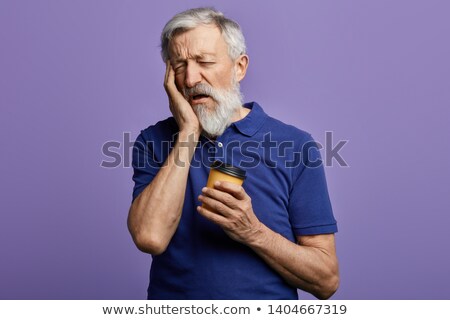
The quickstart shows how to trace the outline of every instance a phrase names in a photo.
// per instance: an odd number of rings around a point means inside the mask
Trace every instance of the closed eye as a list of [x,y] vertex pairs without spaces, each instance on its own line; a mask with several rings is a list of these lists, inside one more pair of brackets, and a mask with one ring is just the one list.
[[185,70],[186,65],[184,64],[178,64],[180,65],[176,65],[174,68],[175,73],[177,73],[177,74],[181,72],[183,72],[184,68]]

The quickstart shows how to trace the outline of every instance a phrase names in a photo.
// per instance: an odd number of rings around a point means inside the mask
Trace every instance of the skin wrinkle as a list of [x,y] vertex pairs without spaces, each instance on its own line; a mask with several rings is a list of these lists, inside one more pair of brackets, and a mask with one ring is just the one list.
[[[233,62],[227,52],[227,46],[218,28],[214,26],[200,26],[193,30],[200,31],[193,33],[191,30],[174,37],[170,44],[170,56],[171,62],[184,62],[187,67],[192,67],[199,68],[198,63],[201,57],[208,55],[214,58],[214,67],[209,70],[200,70],[203,80],[210,85],[216,88],[227,89],[229,86],[233,68]],[[179,90],[185,86],[192,87],[193,85],[188,83],[179,73],[174,77]],[[191,75],[188,72],[187,76]]]
[[[231,123],[245,116],[248,112],[242,107],[243,101],[239,86],[237,71],[240,69],[235,66],[235,62],[229,57],[226,43],[219,29],[214,26],[201,26],[193,30],[187,31],[174,37],[171,42],[169,48],[172,63],[175,73],[175,80],[177,88],[191,105],[202,126],[204,135],[210,138],[214,138],[222,134]],[[195,101],[194,96],[205,93],[206,95],[201,101]]]

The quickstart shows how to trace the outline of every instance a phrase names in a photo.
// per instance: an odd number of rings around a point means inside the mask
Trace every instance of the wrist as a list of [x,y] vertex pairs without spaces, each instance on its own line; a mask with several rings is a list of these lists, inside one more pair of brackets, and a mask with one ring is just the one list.
[[257,226],[253,231],[250,237],[248,238],[247,245],[252,248],[257,248],[266,247],[267,245],[268,237],[269,239],[268,231],[270,231],[262,222],[258,222]]
[[191,126],[187,127],[180,127],[179,134],[185,137],[189,137],[192,135],[197,138],[198,137],[199,137],[202,131],[201,127],[194,126]]
[[201,131],[197,129],[182,129],[184,130],[180,130],[178,134],[178,140],[181,142],[192,142],[196,144],[198,142],[200,135]]

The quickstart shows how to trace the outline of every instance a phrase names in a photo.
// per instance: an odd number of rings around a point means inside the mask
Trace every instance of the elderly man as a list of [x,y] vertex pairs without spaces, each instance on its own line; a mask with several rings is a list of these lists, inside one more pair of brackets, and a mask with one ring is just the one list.
[[[334,235],[337,230],[330,203],[319,153],[308,133],[269,117],[256,102],[244,104],[238,84],[245,76],[249,62],[246,52],[245,41],[239,26],[219,12],[208,8],[187,10],[175,16],[166,24],[161,37],[162,57],[166,64],[164,86],[168,96],[170,109],[173,116],[143,130],[136,140],[133,153],[134,183],[133,202],[129,211],[128,226],[136,247],[153,256],[148,291],[148,299],[298,299],[297,287],[323,299],[329,298],[337,289],[339,281]],[[217,182],[212,189],[205,187],[211,164],[216,159],[247,170],[247,178],[242,186],[224,181]]]

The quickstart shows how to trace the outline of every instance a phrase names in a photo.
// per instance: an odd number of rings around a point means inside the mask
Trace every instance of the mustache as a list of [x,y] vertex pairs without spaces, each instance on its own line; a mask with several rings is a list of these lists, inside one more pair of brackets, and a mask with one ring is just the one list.
[[196,95],[206,95],[212,97],[214,100],[216,97],[216,92],[214,88],[207,84],[201,83],[198,84],[191,88],[183,88],[183,94],[186,99],[188,99]]

